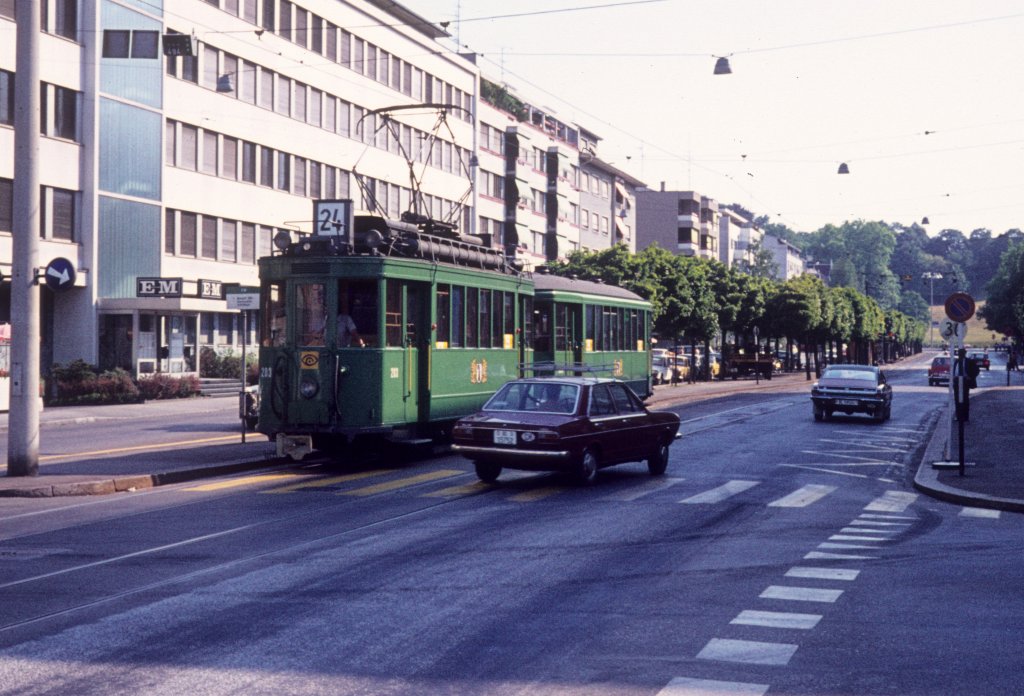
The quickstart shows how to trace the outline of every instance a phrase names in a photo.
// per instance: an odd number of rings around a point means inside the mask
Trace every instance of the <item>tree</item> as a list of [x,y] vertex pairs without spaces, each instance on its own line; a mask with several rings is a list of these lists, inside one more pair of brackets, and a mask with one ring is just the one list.
[[1024,242],[1019,241],[1013,243],[1002,256],[996,275],[988,285],[987,290],[988,295],[986,304],[978,314],[984,319],[989,330],[1018,337],[1024,336]]

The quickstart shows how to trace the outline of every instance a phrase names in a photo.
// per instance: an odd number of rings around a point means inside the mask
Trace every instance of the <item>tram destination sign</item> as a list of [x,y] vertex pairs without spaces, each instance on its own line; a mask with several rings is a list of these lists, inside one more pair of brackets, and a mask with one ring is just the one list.
[[338,237],[345,241],[351,241],[351,237],[354,210],[352,199],[337,199],[335,200],[314,200],[314,235]]
[[967,293],[963,292],[957,292],[950,295],[945,301],[945,311],[947,316],[955,322],[966,322],[974,315],[976,307],[973,297]]

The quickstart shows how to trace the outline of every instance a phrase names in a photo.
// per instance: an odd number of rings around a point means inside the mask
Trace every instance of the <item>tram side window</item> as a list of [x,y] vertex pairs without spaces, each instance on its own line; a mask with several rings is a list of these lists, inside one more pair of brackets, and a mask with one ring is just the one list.
[[588,345],[590,350],[597,350],[597,344],[595,334],[595,305],[587,305],[585,308],[585,316],[586,326],[585,333],[586,345]]
[[451,347],[462,347],[464,344],[463,338],[464,328],[464,302],[465,288],[458,286],[452,286],[451,291],[451,328],[450,343]]
[[450,344],[450,330],[451,290],[449,285],[440,283],[437,287],[436,304],[436,323],[437,327],[436,340],[436,348],[447,348]]
[[568,350],[568,306],[564,304],[555,304],[555,325],[554,329],[555,335],[555,351],[561,351]]
[[597,306],[594,313],[594,334],[595,338],[594,347],[594,351],[602,351],[607,349],[603,338],[604,334],[603,328],[604,322],[604,316],[601,307]]
[[478,336],[479,306],[478,299],[479,296],[477,288],[467,288],[466,303],[466,339],[465,344],[467,348],[475,348],[479,347]]
[[269,283],[264,289],[261,316],[264,325],[261,329],[262,343],[264,347],[279,347],[285,344],[287,337],[287,332],[285,296],[285,288],[283,283]]
[[494,290],[492,296],[493,296],[491,334],[491,346],[497,348],[501,348],[503,344],[502,339],[502,334],[503,320],[502,316],[503,300],[503,291]]
[[386,290],[385,325],[385,346],[390,347],[402,347],[402,286],[397,282],[389,280]]
[[526,296],[522,299],[521,322],[523,329],[523,345],[528,346],[533,346],[534,342],[533,307],[533,297]]
[[327,314],[326,297],[326,289],[324,283],[307,283],[296,285],[296,307],[300,345],[309,346],[325,346],[325,331]]
[[[504,335],[510,337],[514,336],[515,330],[515,296],[510,292],[503,293],[504,329]],[[505,345],[503,336],[503,341],[502,346],[508,348],[515,347],[512,345]]]
[[479,311],[480,347],[486,348],[491,346],[491,291],[483,288],[480,292]]
[[[355,326],[355,333],[362,342],[362,346],[379,346],[378,288],[375,280],[357,281],[341,280],[338,289],[338,300],[337,345],[341,347],[358,346],[360,342],[353,340],[351,333],[351,324],[340,317],[348,314]],[[343,324],[347,328],[342,330]]]
[[534,330],[535,334],[534,347],[536,351],[545,353],[551,351],[551,321],[550,310],[546,305],[535,312],[534,317]]

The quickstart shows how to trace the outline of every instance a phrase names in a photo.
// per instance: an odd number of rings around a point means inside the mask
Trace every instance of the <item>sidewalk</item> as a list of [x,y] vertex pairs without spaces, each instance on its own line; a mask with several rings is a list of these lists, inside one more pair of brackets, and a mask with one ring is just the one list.
[[[933,497],[962,505],[1024,512],[1024,457],[1020,454],[1024,443],[1024,385],[992,387],[971,394],[971,421],[965,425],[965,460],[975,464],[966,468],[966,476],[960,477],[958,469],[934,469],[932,463],[945,460],[944,452],[950,433],[948,414],[944,409],[932,425],[933,431],[914,480],[915,487]],[[261,456],[247,461],[211,459],[190,469],[141,474],[115,466],[101,475],[47,474],[44,469],[35,477],[0,476],[0,497],[41,497],[102,494],[138,490],[156,486],[247,471],[293,466],[292,459]],[[172,420],[176,415],[233,412],[237,407],[234,399],[202,398],[145,402],[141,404],[47,408],[40,415],[41,431],[69,423],[87,423],[158,416]],[[803,372],[775,375],[772,380],[745,379],[658,386],[646,403],[653,408],[665,408],[678,404],[715,399],[741,393],[764,391],[808,393],[810,383]],[[8,414],[0,412],[0,432],[8,429]],[[956,462],[958,453],[955,439],[949,452],[949,459]],[[265,436],[250,432],[248,439],[266,444]]]

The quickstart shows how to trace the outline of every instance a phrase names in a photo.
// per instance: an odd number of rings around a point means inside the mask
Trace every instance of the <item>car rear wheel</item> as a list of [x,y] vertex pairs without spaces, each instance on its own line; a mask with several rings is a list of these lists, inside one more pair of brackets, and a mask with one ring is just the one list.
[[493,462],[481,461],[474,462],[476,474],[480,480],[486,483],[492,483],[497,480],[501,472],[501,466]]
[[575,474],[578,482],[583,485],[590,485],[595,481],[598,469],[599,461],[596,452],[592,449],[586,449],[577,466]]
[[659,444],[654,454],[647,459],[648,469],[651,476],[660,476],[664,474],[667,468],[669,456],[669,444]]

